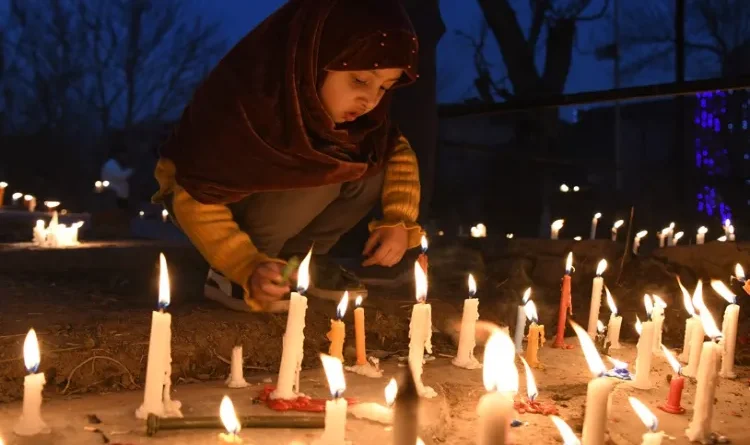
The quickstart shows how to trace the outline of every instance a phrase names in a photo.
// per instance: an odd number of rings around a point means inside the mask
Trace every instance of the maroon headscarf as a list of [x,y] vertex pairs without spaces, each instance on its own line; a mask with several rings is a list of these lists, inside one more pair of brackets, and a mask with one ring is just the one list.
[[[401,68],[405,72],[397,84],[402,85],[415,81],[418,47],[415,32],[399,0],[291,0],[239,42],[220,62],[196,92],[191,102],[186,108],[177,127],[162,149],[162,156],[173,161],[176,168],[176,181],[195,199],[203,203],[233,203],[254,192],[303,188],[352,181],[381,170],[399,132],[389,123],[388,112],[392,92],[387,92],[377,107],[344,128],[337,128],[320,101],[318,90],[327,70],[370,70],[378,68]],[[359,153],[361,158],[355,160],[351,153]]]

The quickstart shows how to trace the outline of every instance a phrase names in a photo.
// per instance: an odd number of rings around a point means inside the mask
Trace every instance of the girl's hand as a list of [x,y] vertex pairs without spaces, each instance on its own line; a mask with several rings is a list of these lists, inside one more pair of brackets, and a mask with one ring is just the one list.
[[290,290],[288,283],[278,284],[282,282],[282,271],[285,265],[277,262],[265,262],[259,264],[255,269],[251,275],[249,285],[251,298],[263,303],[267,303],[277,301],[283,298]]
[[391,227],[382,227],[375,230],[371,233],[369,238],[364,247],[363,254],[368,257],[361,265],[365,266],[379,265],[387,267],[391,267],[401,261],[408,247],[408,230],[402,225],[398,225]]

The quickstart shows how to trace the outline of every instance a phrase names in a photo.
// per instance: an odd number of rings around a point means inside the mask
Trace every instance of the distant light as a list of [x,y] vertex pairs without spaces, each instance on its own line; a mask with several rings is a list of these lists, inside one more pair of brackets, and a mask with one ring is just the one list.
[[564,193],[566,193],[570,191],[570,190],[569,186],[563,183],[563,184],[560,185],[560,191]]
[[580,191],[580,187],[578,186],[574,186],[573,189],[574,192],[578,192]]
[[512,233],[507,233],[506,236],[507,239],[512,239],[514,238],[514,234]]

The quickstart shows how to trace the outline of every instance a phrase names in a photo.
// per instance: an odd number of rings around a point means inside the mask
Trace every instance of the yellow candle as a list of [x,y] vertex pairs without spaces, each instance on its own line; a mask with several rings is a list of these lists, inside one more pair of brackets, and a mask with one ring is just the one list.
[[528,332],[526,354],[526,360],[531,367],[542,368],[543,366],[538,358],[538,351],[545,341],[545,336],[544,325],[539,325],[538,322],[537,311],[533,301],[529,301],[525,306],[525,309],[527,317],[531,322]]
[[329,355],[333,357],[337,358],[343,362],[343,348],[345,336],[345,323],[342,321],[348,304],[348,292],[345,292],[337,308],[336,320],[331,320],[331,329],[327,334],[327,338],[331,343],[329,347]]
[[356,359],[356,365],[367,365],[366,354],[365,318],[364,308],[361,307],[362,297],[358,296],[355,303],[356,307],[354,311],[355,331]]

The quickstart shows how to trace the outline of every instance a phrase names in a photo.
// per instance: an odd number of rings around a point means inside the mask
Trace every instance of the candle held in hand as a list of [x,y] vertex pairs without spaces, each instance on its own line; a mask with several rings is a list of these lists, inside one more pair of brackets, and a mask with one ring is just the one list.
[[478,309],[479,300],[475,298],[477,287],[473,275],[469,274],[468,280],[469,296],[464,302],[457,355],[452,362],[455,366],[467,369],[476,369],[481,368],[481,364],[474,356],[474,351],[476,343],[476,322],[479,318]]
[[678,361],[666,347],[662,345],[663,352],[674,372],[670,382],[670,388],[666,403],[659,406],[660,409],[666,412],[674,414],[681,414],[685,412],[685,410],[681,405],[682,390],[684,389],[685,379],[680,375],[681,367]]
[[528,303],[531,295],[531,288],[528,288],[524,293],[520,304],[517,308],[517,316],[514,334],[514,343],[517,353],[520,353],[523,349],[522,343],[525,334],[526,322],[527,319],[525,309],[526,304]]
[[596,270],[596,275],[593,280],[590,304],[589,318],[587,331],[592,339],[596,338],[597,330],[597,322],[599,319],[599,313],[601,305],[601,300],[604,284],[602,275],[607,267],[607,261],[603,259],[599,263]]
[[644,404],[634,397],[630,396],[628,399],[632,407],[640,419],[645,424],[649,431],[642,436],[642,441],[641,445],[660,445],[664,436],[664,432],[657,432],[658,426],[658,419]]
[[329,355],[333,357],[337,358],[343,362],[343,347],[346,333],[345,324],[343,320],[348,304],[349,296],[348,291],[345,291],[336,311],[336,319],[331,319],[331,326],[330,330],[327,334],[327,338],[331,342],[329,348]]
[[740,308],[736,301],[736,295],[722,282],[718,280],[711,280],[711,286],[716,292],[730,304],[726,307],[722,323],[722,332],[720,344],[723,348],[722,363],[720,377],[732,379],[736,377],[734,370],[735,354],[739,312]]
[[40,354],[37,337],[34,329],[30,329],[24,341],[24,360],[25,366],[29,374],[24,379],[24,393],[22,414],[13,431],[20,436],[34,436],[32,435],[51,433],[50,429],[41,417],[42,392],[46,381],[44,373],[37,373],[40,362]]

